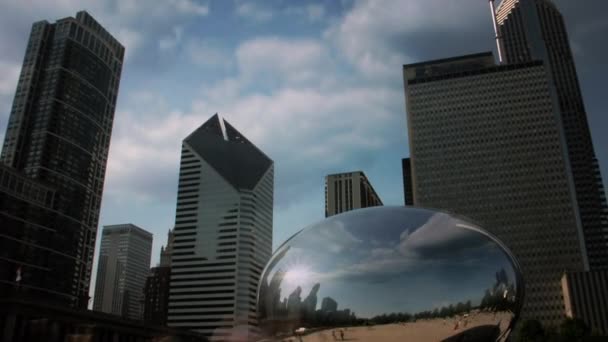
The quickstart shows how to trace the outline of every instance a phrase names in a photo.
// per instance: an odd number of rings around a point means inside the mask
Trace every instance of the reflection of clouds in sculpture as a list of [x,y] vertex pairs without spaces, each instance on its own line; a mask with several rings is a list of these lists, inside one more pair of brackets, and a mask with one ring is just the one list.
[[325,252],[329,251],[330,252],[336,254],[355,248],[363,242],[362,240],[354,236],[352,233],[345,229],[345,224],[340,220],[336,219],[329,222],[317,230],[317,234],[310,234],[303,236],[299,236],[299,243],[304,246],[312,250],[319,250]]
[[462,223],[462,221],[454,218],[447,214],[441,213],[436,213],[430,217],[428,221],[410,234],[409,230],[405,230],[401,235],[401,241],[399,245],[399,249],[403,255],[408,256],[413,254],[419,256],[440,256],[448,253],[452,254],[464,251],[468,252],[476,248],[486,246],[492,243],[479,234],[470,230],[453,228]]
[[[276,279],[265,289],[266,308],[261,317],[272,317],[289,320],[297,328],[305,320],[311,324],[329,324],[327,319],[335,320],[337,316],[327,316],[322,309],[322,301],[336,303],[342,321],[346,322],[354,316],[365,319],[391,312],[429,315],[436,309],[444,314],[482,305],[495,308],[502,305],[505,291],[515,300],[517,284],[514,267],[508,256],[497,243],[480,229],[452,216],[423,209],[382,207],[378,208],[358,210],[333,217],[305,229],[279,248],[270,263],[271,267],[264,275],[263,283],[269,284],[269,279]],[[289,247],[289,252],[284,252],[284,247]]]
[[[381,241],[374,239],[375,243],[370,242],[366,249],[368,252],[358,260],[352,260],[352,264],[339,270],[319,275],[324,279],[354,279],[373,282],[382,282],[394,277],[405,276],[410,272],[423,272],[430,267],[449,267],[455,264],[467,266],[474,266],[482,259],[502,257],[501,252],[493,247],[493,243],[484,236],[474,231],[466,229],[453,229],[463,221],[442,213],[436,213],[428,218],[426,222],[417,229],[408,228],[402,231],[399,236],[399,243],[394,247],[390,247],[393,240]],[[462,253],[467,254],[467,259],[454,259],[453,256]],[[351,241],[361,241],[360,239],[353,237]]]

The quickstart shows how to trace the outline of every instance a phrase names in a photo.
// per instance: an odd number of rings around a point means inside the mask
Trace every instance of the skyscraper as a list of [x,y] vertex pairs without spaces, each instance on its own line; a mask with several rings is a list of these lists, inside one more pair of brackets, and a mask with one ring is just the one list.
[[146,279],[144,288],[143,309],[143,318],[146,323],[158,326],[166,326],[168,311],[169,290],[171,267],[169,266],[158,266],[150,269],[149,273]]
[[169,299],[169,293],[171,266],[171,255],[173,250],[174,238],[173,230],[169,230],[167,238],[167,243],[166,247],[161,247],[160,262],[158,266],[151,268],[149,273],[146,279],[144,291],[144,319],[147,323],[159,326],[166,326],[167,322]]
[[342,173],[329,175],[325,177],[325,216],[327,217],[348,211],[356,209],[383,205],[381,200],[365,175],[362,171]]
[[403,66],[404,72],[414,199],[414,205],[447,210],[470,218],[505,242],[521,262],[526,288],[526,299],[523,310],[524,317],[540,319],[545,324],[558,325],[565,316],[560,280],[564,271],[581,271],[585,269],[585,248],[579,224],[577,205],[557,97],[547,73],[549,67],[542,61],[536,61],[496,66],[491,52]]
[[225,120],[221,120],[216,114],[182,141],[181,159],[174,233],[175,237],[172,258],[168,326],[181,327],[204,333],[213,340],[220,340],[228,334],[227,330],[237,326],[244,326],[245,331],[250,332],[256,324],[256,297],[259,277],[272,252],[273,188],[273,161],[249,141]]
[[410,206],[414,204],[412,184],[412,174],[410,158],[403,158],[402,161],[403,184],[404,188],[404,202],[406,206]]
[[585,268],[593,270],[608,269],[608,209],[598,163],[595,154],[587,120],[586,113],[566,28],[563,18],[557,7],[549,0],[503,0],[497,9],[496,17],[505,63],[515,63],[542,60],[545,64],[556,92],[572,176],[575,193],[576,207],[579,224],[583,231],[586,244]]
[[122,316],[140,321],[143,317],[143,295],[146,278],[149,272],[153,235],[148,232],[132,224],[122,224],[118,225],[104,226],[101,243],[93,309]]
[[87,307],[90,278],[110,139],[124,52],[124,47],[87,13],[83,11],[77,13],[76,18],[64,18],[53,24],[43,21],[33,24],[8,124],[0,161],[13,171],[8,171],[7,175],[16,172],[36,183],[50,188],[54,196],[46,198],[44,214],[40,211],[41,206],[22,196],[18,201],[8,198],[0,202],[0,245],[4,255],[0,260],[1,292],[12,291],[17,284],[15,274],[20,273],[19,292],[82,307]]
[[171,262],[171,257],[173,249],[174,240],[175,238],[173,230],[169,230],[167,238],[167,245],[165,246],[161,246],[160,261],[160,265],[158,265],[162,267],[169,266],[170,268]]

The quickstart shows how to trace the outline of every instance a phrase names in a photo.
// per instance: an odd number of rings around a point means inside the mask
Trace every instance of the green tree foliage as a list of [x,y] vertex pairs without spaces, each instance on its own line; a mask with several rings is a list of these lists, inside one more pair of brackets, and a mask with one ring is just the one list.
[[578,319],[573,319],[569,318],[564,320],[560,326],[560,334],[563,340],[575,342],[579,341],[583,341],[590,336],[590,330],[588,326],[582,320]]
[[544,329],[542,325],[539,321],[535,320],[527,320],[522,323],[518,332],[516,342],[545,342],[545,333]]

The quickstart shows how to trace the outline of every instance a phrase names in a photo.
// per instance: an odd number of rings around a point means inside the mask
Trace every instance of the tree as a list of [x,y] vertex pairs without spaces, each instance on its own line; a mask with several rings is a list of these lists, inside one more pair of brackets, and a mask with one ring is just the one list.
[[518,332],[516,341],[521,342],[540,342],[544,341],[545,333],[543,327],[539,321],[535,320],[527,320],[522,323]]
[[580,319],[576,319],[568,318],[564,320],[560,326],[560,334],[564,340],[573,342],[578,341],[583,341],[585,337],[590,336],[590,330],[588,326]]

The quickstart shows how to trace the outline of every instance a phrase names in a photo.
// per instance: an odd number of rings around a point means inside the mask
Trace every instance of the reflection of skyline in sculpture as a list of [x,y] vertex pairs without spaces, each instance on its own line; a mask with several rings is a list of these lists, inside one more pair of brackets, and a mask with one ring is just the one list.
[[325,297],[322,302],[322,304],[321,311],[326,312],[333,312],[337,311],[337,302],[330,297]]
[[521,281],[516,265],[502,246],[476,227],[450,215],[421,209],[385,207],[359,210],[331,217],[320,224],[309,227],[280,247],[263,274],[260,291],[260,323],[260,327],[272,326],[274,332],[289,331],[289,327],[316,327],[349,326],[427,319],[501,310],[511,318],[517,315],[521,298]]
[[[364,316],[369,317],[386,312],[386,307],[392,307],[392,311],[407,309],[411,312],[429,310],[425,297],[435,296],[437,304],[446,302],[455,304],[464,297],[470,298],[480,297],[493,279],[497,269],[503,268],[514,279],[512,268],[502,251],[491,244],[487,238],[468,229],[449,229],[445,227],[463,222],[443,213],[424,217],[413,224],[395,227],[396,242],[383,243],[381,237],[372,235],[360,238],[344,230],[339,222],[329,222],[327,231],[320,232],[321,238],[306,239],[292,249],[281,263],[281,268],[290,275],[292,269],[302,270],[318,264],[318,268],[307,277],[300,277],[301,282],[282,282],[281,287],[283,293],[292,293],[299,285],[303,296],[310,291],[315,282],[320,281],[322,296],[330,296],[339,302],[365,304],[358,307],[349,307]],[[358,293],[373,293],[376,283],[383,283],[385,291],[373,301],[366,298],[357,299]],[[325,255],[346,266],[335,269],[322,270],[326,263],[319,259]],[[417,297],[407,296],[411,291],[421,293]],[[311,248],[314,252],[304,254],[304,247]],[[367,225],[367,220],[363,217],[360,224]],[[338,248],[333,245],[338,240],[342,245]],[[430,273],[429,265],[434,267]]]

